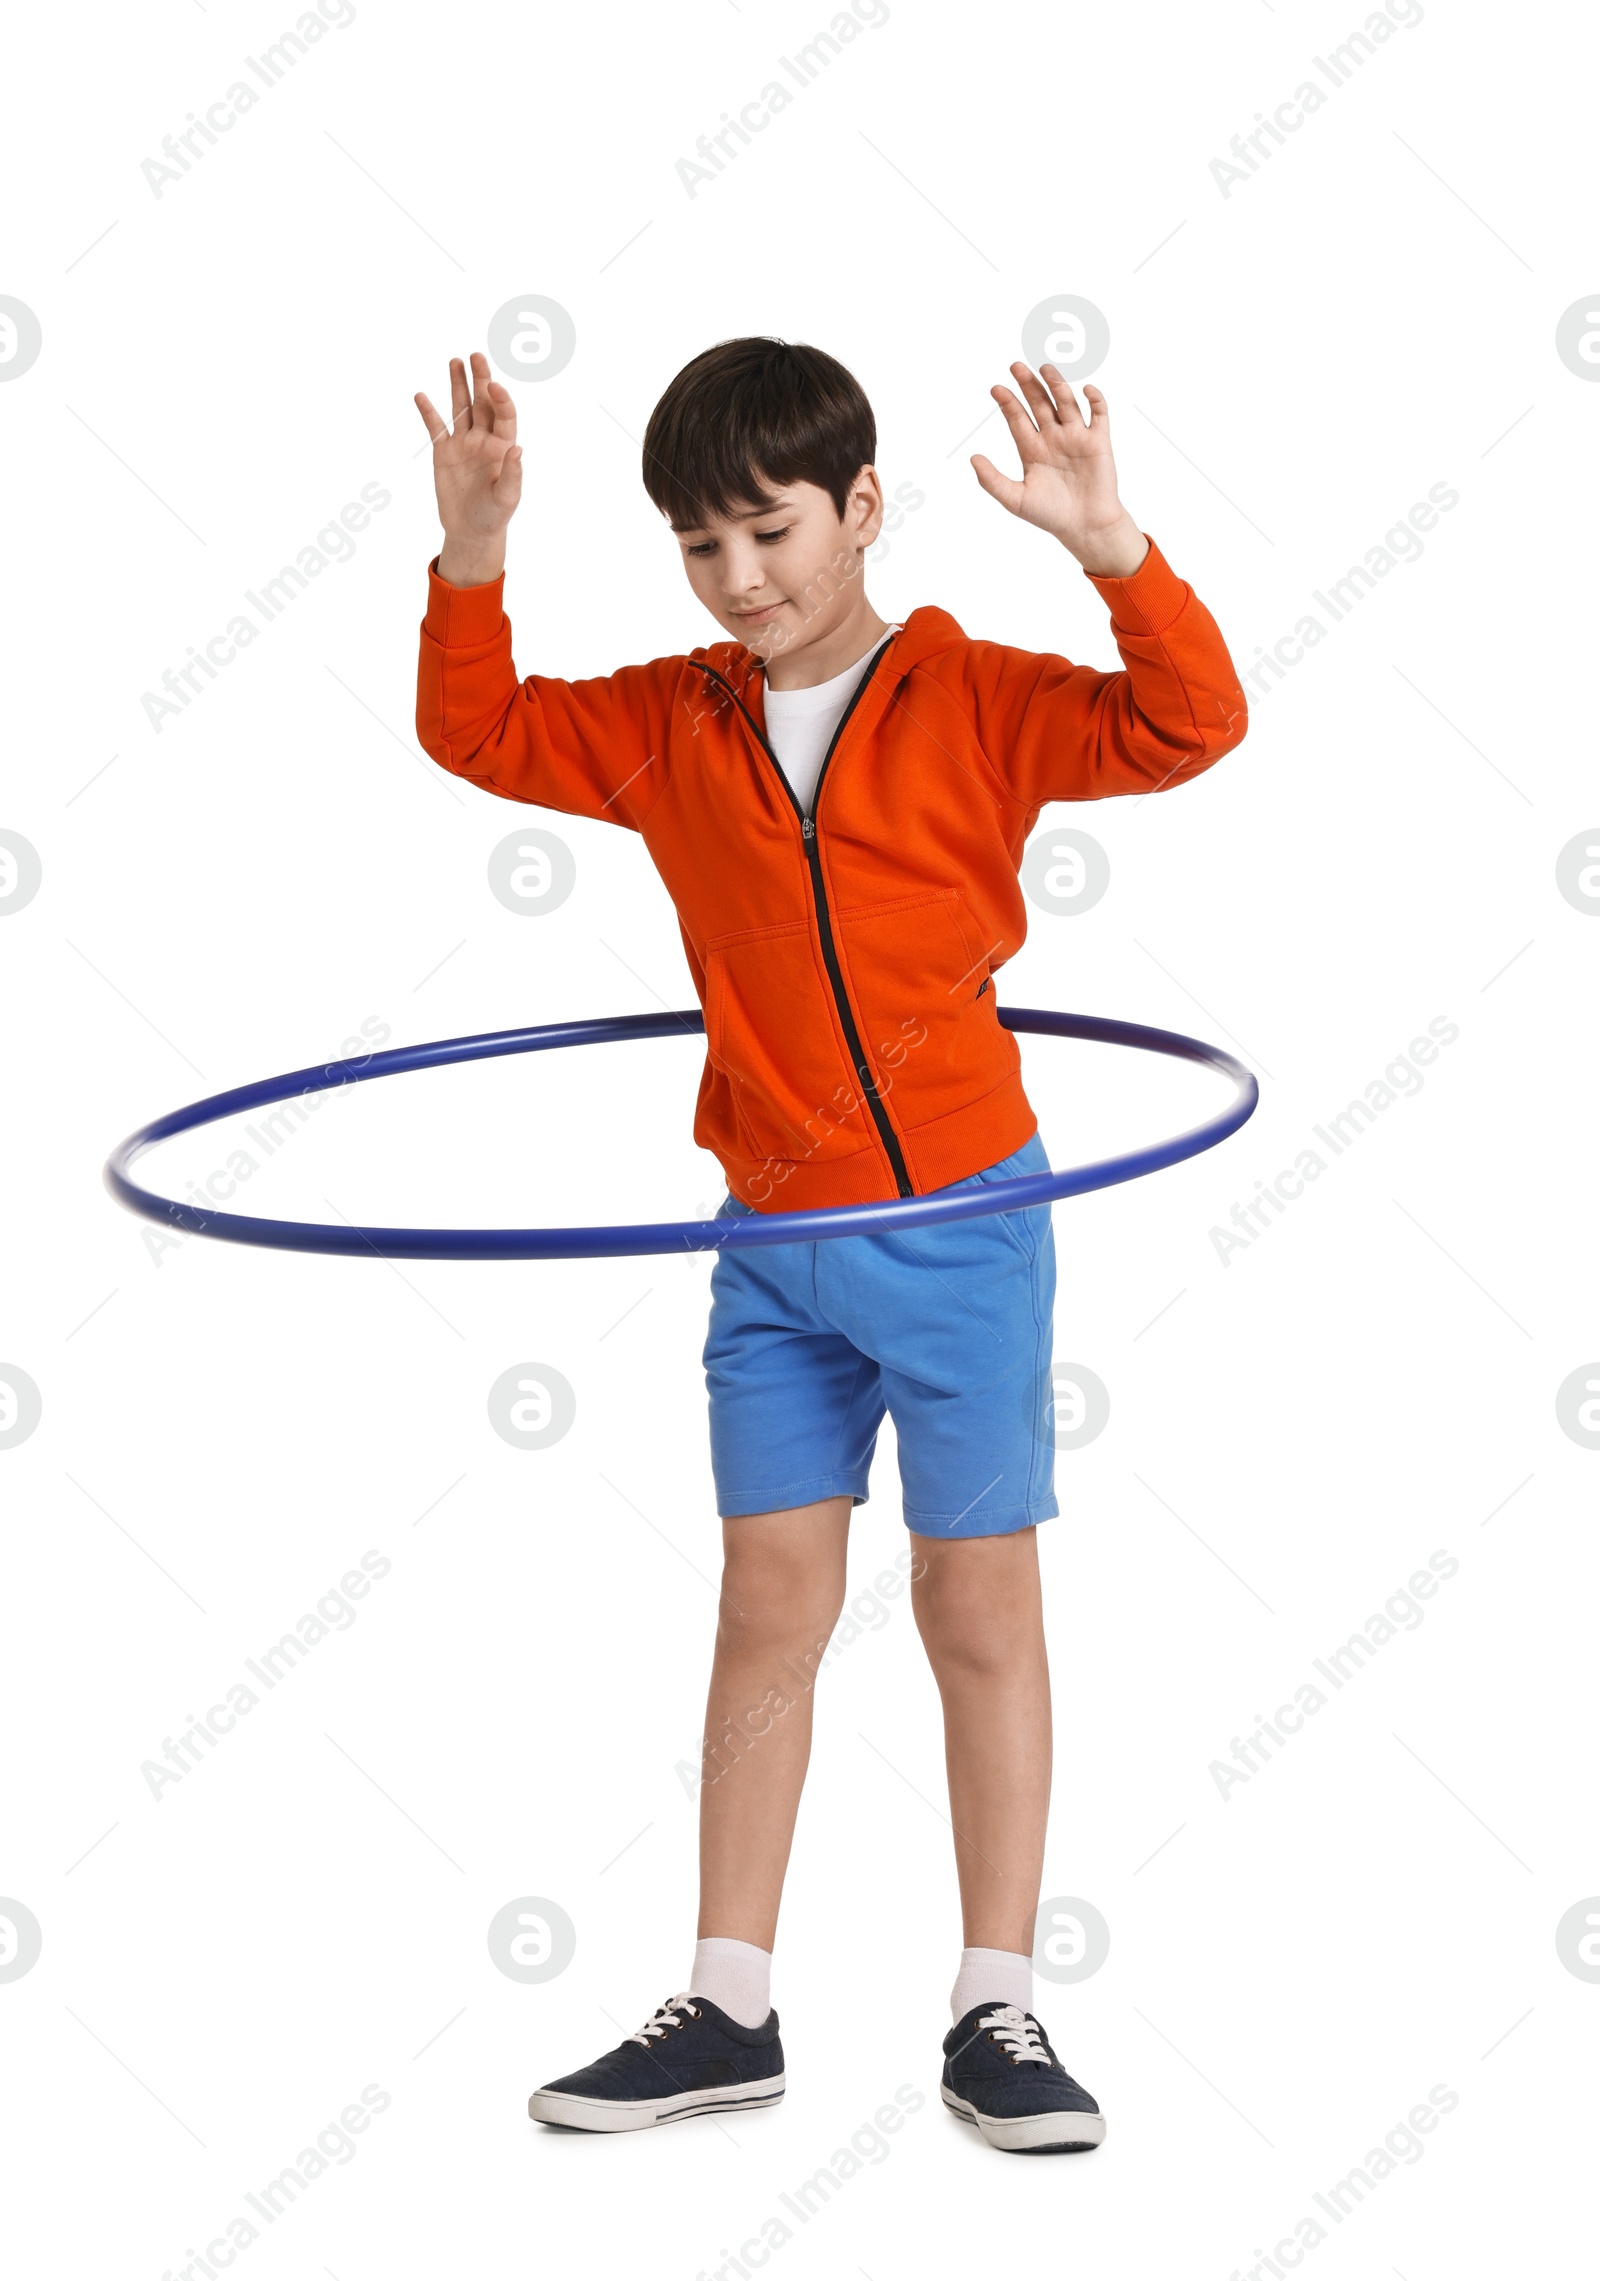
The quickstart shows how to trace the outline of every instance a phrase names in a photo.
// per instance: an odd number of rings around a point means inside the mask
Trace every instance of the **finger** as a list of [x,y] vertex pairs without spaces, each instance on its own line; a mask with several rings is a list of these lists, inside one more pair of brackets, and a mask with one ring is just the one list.
[[449,430],[429,398],[420,392],[413,398],[431,438],[436,444],[449,438]]
[[1058,420],[1067,421],[1069,411],[1076,415],[1078,422],[1083,422],[1085,417],[1070,384],[1055,366],[1047,364],[1041,367],[1041,373],[1050,376],[1050,383],[1056,398]]
[[471,425],[475,431],[482,428],[492,432],[494,427],[494,415],[489,395],[490,377],[488,362],[483,352],[471,352],[471,364],[473,388]]
[[1023,483],[1001,473],[985,455],[972,455],[970,463],[982,488],[1015,515],[1020,513],[1024,490]]
[[1091,383],[1085,383],[1083,393],[1089,404],[1091,429],[1098,433],[1109,433],[1109,414],[1106,400],[1102,392]]
[[487,393],[493,416],[494,433],[497,439],[504,439],[515,445],[517,430],[517,417],[515,401],[508,389],[496,380],[488,382]]
[[458,429],[467,424],[469,420],[470,395],[467,383],[465,366],[460,358],[452,358],[449,365],[452,395],[452,427]]
[[990,391],[998,403],[1025,466],[1048,456],[1039,431],[1025,406],[1009,391],[998,384]]
[[522,469],[522,451],[520,446],[513,446],[506,453],[491,493],[496,505],[508,514],[513,512],[520,500]]
[[1041,379],[1024,362],[1018,361],[1009,368],[1017,379],[1042,432],[1055,423],[1059,416],[1057,406]]

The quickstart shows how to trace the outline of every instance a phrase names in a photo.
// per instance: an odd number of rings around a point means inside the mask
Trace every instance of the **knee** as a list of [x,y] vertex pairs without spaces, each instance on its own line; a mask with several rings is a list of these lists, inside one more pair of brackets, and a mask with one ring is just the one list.
[[803,1562],[774,1561],[767,1555],[745,1559],[731,1552],[724,1562],[718,1620],[719,1643],[737,1650],[816,1648],[833,1633],[842,1606],[844,1579]]
[[918,1609],[918,1625],[930,1663],[939,1678],[996,1679],[1015,1666],[1018,1640],[1013,1626],[986,1621],[980,1611],[970,1607],[946,1609],[930,1614]]
[[1042,1613],[1031,1543],[1012,1549],[1009,1540],[978,1540],[970,1545],[946,1545],[913,1586],[913,1604],[919,1633],[937,1675],[996,1678],[1033,1653],[1042,1635]]

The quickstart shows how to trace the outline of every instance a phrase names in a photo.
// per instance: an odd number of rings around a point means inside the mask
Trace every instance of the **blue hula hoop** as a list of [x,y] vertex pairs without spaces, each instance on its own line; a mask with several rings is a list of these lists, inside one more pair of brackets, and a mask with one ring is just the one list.
[[703,1033],[703,1017],[695,1010],[583,1020],[422,1043],[286,1073],[196,1101],[140,1128],[114,1149],[103,1170],[105,1185],[124,1208],[174,1229],[238,1244],[331,1255],[457,1260],[594,1258],[745,1247],[890,1232],[1033,1207],[1145,1176],[1215,1147],[1247,1121],[1258,1104],[1254,1075],[1230,1053],[1180,1033],[1094,1016],[1015,1008],[999,1008],[1000,1023],[1014,1031],[1128,1046],[1202,1064],[1231,1078],[1236,1093],[1226,1109],[1180,1135],[1128,1153],[1048,1173],[885,1202],[715,1219],[608,1227],[473,1230],[342,1226],[261,1218],[211,1210],[146,1191],[129,1177],[135,1161],[161,1140],[296,1096],[424,1068],[577,1045]]

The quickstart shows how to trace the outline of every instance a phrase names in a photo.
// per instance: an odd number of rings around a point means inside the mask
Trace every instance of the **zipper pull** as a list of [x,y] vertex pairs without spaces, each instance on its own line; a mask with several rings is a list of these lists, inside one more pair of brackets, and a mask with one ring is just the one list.
[[803,839],[809,841],[815,837],[815,829],[813,819],[809,814],[802,818],[802,829]]

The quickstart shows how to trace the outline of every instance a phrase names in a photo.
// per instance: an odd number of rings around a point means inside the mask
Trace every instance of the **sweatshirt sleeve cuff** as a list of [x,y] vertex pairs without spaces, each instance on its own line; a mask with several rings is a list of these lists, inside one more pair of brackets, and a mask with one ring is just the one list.
[[1190,593],[1186,584],[1176,576],[1147,532],[1148,552],[1137,570],[1125,579],[1086,573],[1110,609],[1114,630],[1139,635],[1160,635],[1180,616]]
[[504,621],[503,602],[504,574],[492,582],[468,588],[456,587],[438,577],[436,556],[429,564],[429,594],[422,630],[443,648],[478,647],[496,638]]

